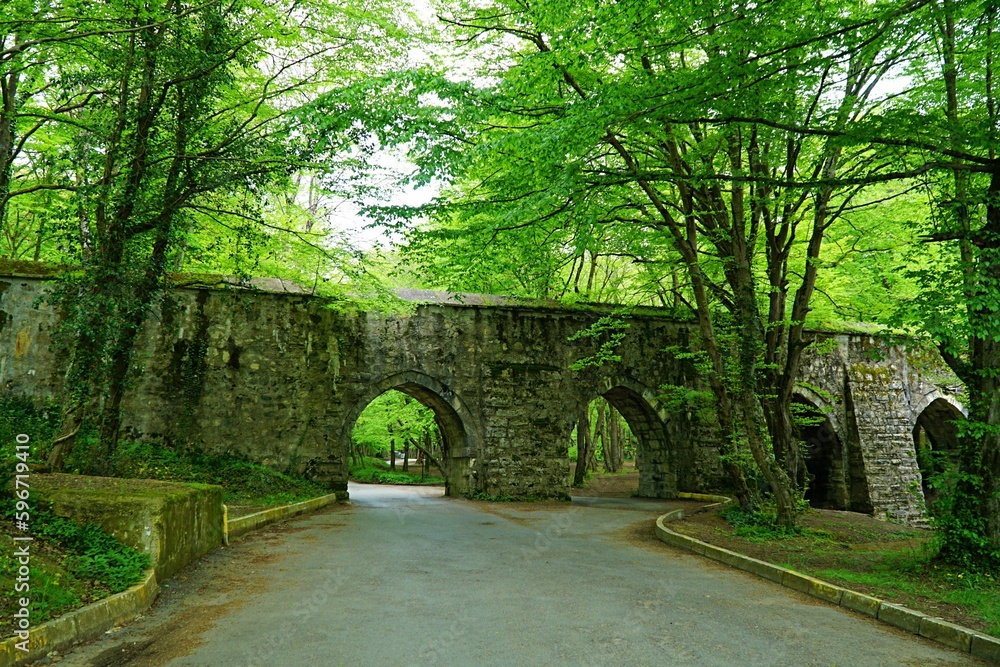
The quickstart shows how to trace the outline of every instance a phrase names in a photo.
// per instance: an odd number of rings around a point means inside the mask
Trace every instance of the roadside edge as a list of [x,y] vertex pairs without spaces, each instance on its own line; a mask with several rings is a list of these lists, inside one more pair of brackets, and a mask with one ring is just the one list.
[[228,544],[230,539],[241,536],[246,533],[282,520],[315,510],[337,502],[337,494],[333,493],[297,503],[275,507],[244,516],[232,519],[228,518],[228,508],[224,507],[224,521],[223,534],[224,544]]
[[[687,550],[816,598],[872,617],[891,626],[913,633],[965,653],[1000,664],[1000,639],[891,603],[863,594],[784,568],[681,534],[666,527],[666,523],[684,518],[684,510],[676,510],[656,518],[656,535],[660,540],[669,545]],[[721,496],[684,493],[677,496],[687,499],[711,502],[715,505],[730,503],[731,499]]]
[[[94,639],[115,627],[130,622],[150,608],[161,590],[157,583],[155,570],[151,568],[146,572],[143,581],[121,592],[75,610],[30,629],[28,651],[22,651],[15,646],[21,642],[17,636],[0,641],[0,667],[10,667],[40,659],[53,651],[60,651],[78,643]],[[240,536],[276,522],[324,507],[337,501],[336,493],[301,502],[277,507],[234,519],[228,519],[228,511],[223,512],[223,526],[224,544],[229,544],[229,538]]]

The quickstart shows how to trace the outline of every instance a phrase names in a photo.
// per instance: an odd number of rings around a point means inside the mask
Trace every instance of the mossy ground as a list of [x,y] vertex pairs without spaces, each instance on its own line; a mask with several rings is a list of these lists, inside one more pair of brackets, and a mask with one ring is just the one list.
[[328,489],[317,483],[296,475],[278,471],[233,454],[213,455],[194,450],[179,450],[152,443],[128,442],[120,446],[113,475],[121,477],[221,485],[224,490],[224,502],[235,505],[265,507],[297,502],[329,493]]

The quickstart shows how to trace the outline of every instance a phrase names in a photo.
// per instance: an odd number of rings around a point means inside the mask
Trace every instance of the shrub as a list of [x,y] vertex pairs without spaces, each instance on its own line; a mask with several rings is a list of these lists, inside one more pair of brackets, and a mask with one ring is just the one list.
[[789,538],[803,534],[803,530],[798,527],[787,528],[778,525],[776,515],[763,510],[743,510],[736,504],[721,510],[720,514],[734,529],[734,534],[755,541],[764,541]]

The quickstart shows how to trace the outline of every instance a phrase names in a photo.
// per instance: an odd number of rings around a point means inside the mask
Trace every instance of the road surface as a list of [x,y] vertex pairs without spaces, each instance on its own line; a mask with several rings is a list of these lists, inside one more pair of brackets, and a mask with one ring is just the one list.
[[441,488],[351,485],[352,506],[339,506],[255,533],[230,547],[213,552],[170,582],[157,606],[143,618],[57,660],[66,667],[322,666],[493,665],[565,665],[834,666],[841,667],[983,665],[980,661],[659,543],[651,532],[654,517],[683,503],[629,499],[580,498],[572,503],[516,504],[486,503],[440,497]]

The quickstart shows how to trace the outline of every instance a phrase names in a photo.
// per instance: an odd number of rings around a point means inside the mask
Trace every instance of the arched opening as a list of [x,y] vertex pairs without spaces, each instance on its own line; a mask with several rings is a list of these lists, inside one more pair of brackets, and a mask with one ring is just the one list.
[[943,487],[947,482],[948,474],[957,470],[960,461],[958,435],[958,426],[960,421],[964,420],[964,416],[958,408],[943,398],[936,398],[919,415],[913,430],[914,445],[921,474],[925,502],[929,504],[939,497]]
[[574,495],[589,495],[609,497],[626,497],[638,495],[639,481],[636,466],[637,440],[628,423],[614,406],[602,396],[590,401],[585,411],[581,411],[570,438],[570,479],[574,489]]
[[351,437],[352,443],[350,469],[350,481],[369,483],[415,484],[444,484],[443,464],[444,442],[433,411],[406,393],[391,389],[378,396],[365,407],[355,422]]
[[805,497],[812,507],[831,509],[848,509],[848,500],[841,443],[829,420],[818,407],[799,396],[793,399],[793,415],[803,450],[807,473],[807,485]]
[[[584,491],[575,491],[574,495],[638,496],[643,497],[666,498],[676,496],[676,479],[669,461],[668,439],[664,425],[646,398],[635,390],[619,385],[608,390],[590,402],[580,413],[570,438],[570,451],[576,451],[575,465],[571,465],[571,484],[581,481],[581,472],[596,469],[601,472],[600,478],[584,485]],[[590,466],[584,466],[585,455]]]
[[827,414],[811,401],[800,395],[795,395],[792,402],[793,418],[797,429],[807,473],[807,486],[804,498],[815,508],[845,510],[870,513],[871,507],[860,449],[842,441]]
[[406,372],[373,384],[350,413],[341,438],[344,455],[355,465],[359,464],[355,443],[366,444],[370,449],[385,453],[384,466],[389,472],[402,476],[405,458],[406,475],[443,476],[446,495],[462,495],[470,490],[472,473],[470,466],[473,436],[465,424],[469,417],[462,401],[452,392],[431,378],[415,372]]

